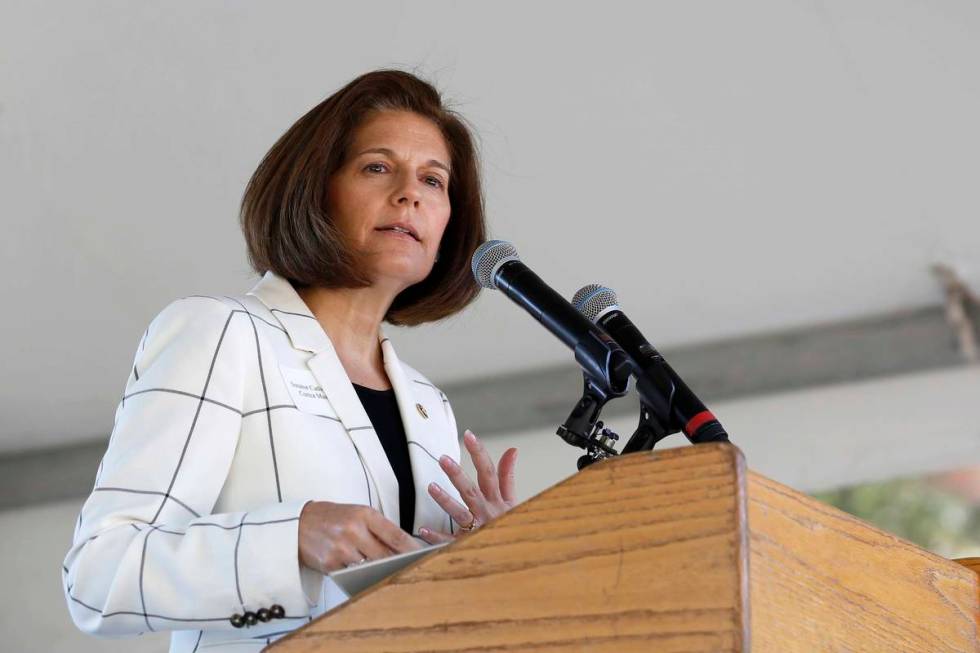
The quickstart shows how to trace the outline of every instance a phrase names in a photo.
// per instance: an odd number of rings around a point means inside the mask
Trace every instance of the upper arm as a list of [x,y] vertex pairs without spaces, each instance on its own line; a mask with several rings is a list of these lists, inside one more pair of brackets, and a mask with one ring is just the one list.
[[[135,502],[141,507],[132,517],[151,523],[167,515],[186,518],[209,511],[219,491],[237,441],[241,423],[243,399],[244,360],[239,350],[234,310],[223,303],[207,298],[185,298],[169,304],[151,323],[135,357],[134,367],[117,414],[115,425],[96,481],[96,491],[125,495],[99,504],[109,510]],[[137,490],[155,499],[136,499]],[[200,473],[200,463],[208,464],[208,474]]]

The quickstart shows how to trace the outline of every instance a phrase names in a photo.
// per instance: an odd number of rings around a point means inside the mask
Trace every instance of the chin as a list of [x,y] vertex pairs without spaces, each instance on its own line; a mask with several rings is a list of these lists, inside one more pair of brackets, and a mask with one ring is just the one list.
[[413,265],[387,265],[378,270],[374,276],[378,279],[385,279],[406,288],[422,281],[429,276],[433,267],[431,263],[425,266]]

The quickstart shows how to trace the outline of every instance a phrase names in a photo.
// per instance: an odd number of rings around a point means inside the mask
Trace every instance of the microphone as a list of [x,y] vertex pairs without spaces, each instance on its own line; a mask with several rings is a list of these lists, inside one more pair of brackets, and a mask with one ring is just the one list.
[[471,261],[474,278],[481,287],[499,290],[525,310],[574,352],[575,359],[589,378],[600,384],[605,395],[620,396],[625,395],[631,369],[627,355],[604,331],[586,319],[563,297],[549,286],[519,259],[516,248],[508,241],[492,240],[482,244],[474,253]]
[[[601,327],[631,358],[636,370],[636,388],[642,399],[655,413],[668,434],[682,431],[692,443],[728,440],[727,433],[717,419],[674,371],[664,358],[646,339],[620,308],[616,294],[612,289],[596,284],[591,284],[582,288],[574,295],[572,303],[589,321]],[[628,444],[622,452],[627,454],[632,447]],[[639,450],[646,447],[630,442]]]

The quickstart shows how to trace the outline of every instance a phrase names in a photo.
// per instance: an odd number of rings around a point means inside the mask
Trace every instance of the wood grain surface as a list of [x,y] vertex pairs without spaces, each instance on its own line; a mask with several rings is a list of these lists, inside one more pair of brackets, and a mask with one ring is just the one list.
[[732,445],[718,444],[634,454],[597,464],[519,506],[506,515],[397,574],[269,647],[273,653],[458,651],[476,653],[516,651],[683,652],[769,651],[783,653],[848,652],[977,652],[978,582],[968,565],[946,560],[807,496],[746,470],[740,452]]
[[977,651],[976,613],[978,609],[975,573],[765,477],[749,472],[750,576],[753,650],[808,653],[819,651],[875,651],[886,652],[909,651],[929,653]]
[[[953,561],[972,570],[978,577],[977,589],[978,599],[978,603],[980,603],[980,557],[971,557],[965,558],[956,559]],[[980,610],[979,608],[975,615],[975,620],[980,631]]]
[[967,558],[961,558],[953,560],[955,562],[972,570],[980,576],[980,557],[969,557]]
[[748,616],[744,607],[747,594],[744,471],[740,451],[728,445],[707,445],[635,454],[597,464],[519,506],[497,520],[410,567],[268,648],[276,653],[338,652],[495,651],[722,652],[747,650]]

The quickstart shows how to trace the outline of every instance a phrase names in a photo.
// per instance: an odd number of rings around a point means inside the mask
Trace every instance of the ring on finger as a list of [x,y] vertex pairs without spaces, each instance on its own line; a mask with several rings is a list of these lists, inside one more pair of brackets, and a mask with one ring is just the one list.
[[460,524],[460,529],[465,532],[469,532],[474,530],[478,525],[474,515],[471,520],[468,524]]
[[359,560],[354,562],[346,563],[344,566],[348,568],[357,566],[362,564],[366,562],[368,558],[364,557],[363,557]]

